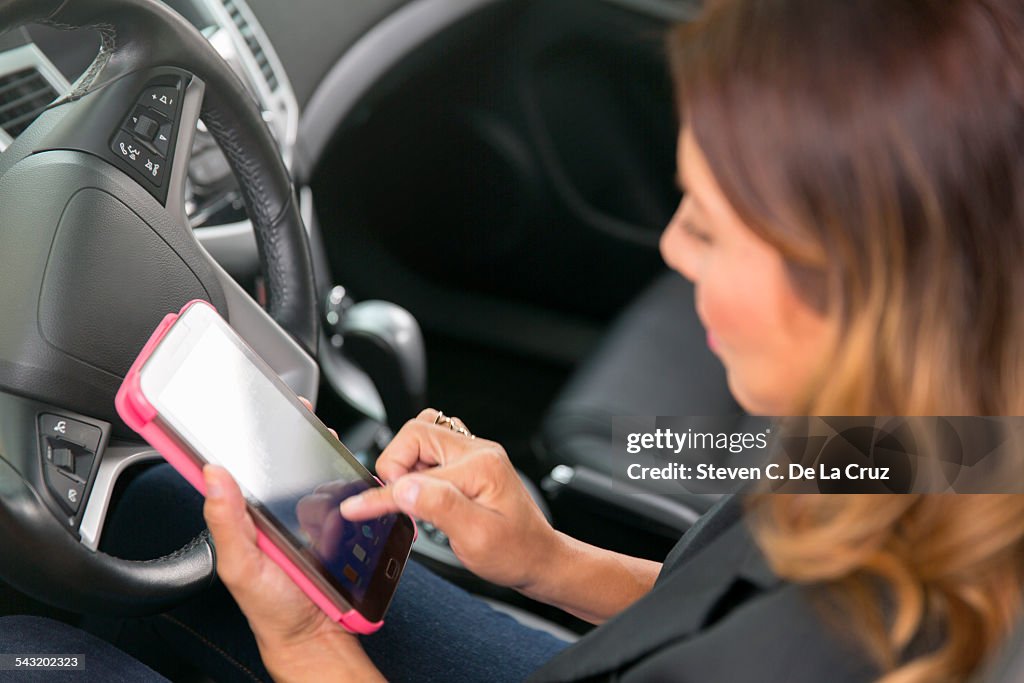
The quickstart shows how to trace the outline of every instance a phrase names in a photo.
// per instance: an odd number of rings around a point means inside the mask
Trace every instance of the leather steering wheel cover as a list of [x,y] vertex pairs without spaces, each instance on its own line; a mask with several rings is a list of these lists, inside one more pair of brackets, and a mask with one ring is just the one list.
[[250,93],[203,36],[190,23],[161,3],[141,0],[0,0],[0,29],[9,30],[23,24],[35,22],[63,29],[94,28],[101,34],[101,48],[94,61],[63,100],[76,99],[129,72],[148,66],[175,66],[190,72],[205,82],[206,88],[201,113],[202,119],[224,153],[238,181],[256,234],[261,271],[267,290],[267,312],[314,357],[319,336],[313,271],[308,239],[290,178],[276,143]]
[[6,554],[49,558],[44,566],[7,557],[0,561],[4,567],[5,577],[12,585],[44,599],[33,587],[42,584],[56,586],[90,586],[89,591],[65,591],[66,601],[60,607],[83,613],[122,616],[154,614],[170,608],[210,586],[214,578],[215,552],[208,533],[204,531],[182,548],[167,556],[147,561],[128,561],[97,552],[93,558],[83,558],[81,553],[91,553],[62,528],[29,485],[4,461],[0,460],[0,494],[4,498],[7,515],[0,515],[0,536],[20,551]]
[[[318,337],[318,321],[308,240],[289,177],[275,142],[246,88],[197,30],[163,4],[149,0],[0,0],[0,29],[10,30],[33,21],[63,29],[96,28],[101,36],[101,49],[93,63],[60,102],[77,99],[128,73],[153,66],[174,66],[192,73],[207,85],[201,116],[228,159],[243,192],[256,233],[262,272],[268,289],[268,314],[313,355]],[[147,561],[126,560],[90,550],[75,540],[47,508],[31,485],[7,462],[0,457],[0,538],[18,551],[0,553],[4,577],[15,587],[44,601],[56,602],[52,595],[61,594],[61,607],[97,614],[140,615],[162,612],[208,587],[214,581],[215,551],[207,532],[170,555]],[[47,558],[42,567],[36,558]]]

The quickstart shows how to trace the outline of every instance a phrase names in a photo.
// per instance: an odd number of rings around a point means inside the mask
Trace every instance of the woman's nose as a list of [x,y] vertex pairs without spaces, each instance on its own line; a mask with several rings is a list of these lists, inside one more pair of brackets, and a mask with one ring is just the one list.
[[663,232],[659,241],[659,248],[663,259],[668,266],[692,282],[696,281],[695,271],[690,264],[689,252],[690,247],[686,242],[683,231],[678,227],[679,213],[678,210]]

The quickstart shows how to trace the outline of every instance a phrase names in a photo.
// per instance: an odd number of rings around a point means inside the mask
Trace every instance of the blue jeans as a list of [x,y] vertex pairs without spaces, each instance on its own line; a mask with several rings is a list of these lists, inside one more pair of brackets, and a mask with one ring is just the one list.
[[[546,633],[528,628],[412,561],[408,563],[380,632],[361,639],[367,654],[389,681],[492,681],[496,683],[521,681],[568,644]],[[119,622],[117,628],[100,629],[115,643],[123,633],[150,632],[175,653],[219,681],[269,681],[246,620],[219,582],[199,598],[157,618]],[[130,558],[154,557],[175,548],[202,526],[201,497],[168,466],[157,466],[134,479],[123,495],[105,533],[116,536],[104,543],[113,553]],[[156,681],[165,680],[107,643],[65,626],[44,620],[19,618],[13,621],[0,618],[0,652],[21,652],[20,646],[55,652],[70,652],[71,643],[84,648],[87,670],[65,680]],[[92,677],[95,671],[118,670],[118,665],[131,672],[123,677]],[[163,521],[167,528],[155,528]],[[63,680],[54,678],[24,680]]]
[[389,681],[485,681],[504,682],[521,681],[565,647],[567,643],[546,633],[526,627],[415,563],[409,563],[380,632],[361,640],[368,655]]
[[84,668],[80,670],[57,671],[29,670],[0,672],[0,680],[16,683],[80,683],[84,681],[103,681],[111,683],[146,683],[165,680],[146,666],[131,658],[104,641],[90,634],[57,621],[37,617],[8,616],[0,618],[0,653],[19,655],[76,655],[81,657]]

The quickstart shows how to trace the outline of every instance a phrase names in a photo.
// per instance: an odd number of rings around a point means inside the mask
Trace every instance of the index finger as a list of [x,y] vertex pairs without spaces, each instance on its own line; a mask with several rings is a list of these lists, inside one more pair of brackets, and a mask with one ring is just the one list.
[[452,486],[459,495],[471,500],[476,499],[481,492],[491,485],[486,469],[474,461],[474,457],[468,457],[444,466],[440,466],[382,487],[374,487],[356,496],[350,497],[340,503],[341,515],[352,522],[375,518],[401,511],[411,514],[431,511],[429,504],[425,507],[421,495],[418,503],[415,498],[402,501],[398,500],[410,492],[409,484],[431,482],[444,482]]
[[408,473],[458,461],[480,444],[481,440],[473,440],[444,426],[433,424],[439,412],[428,408],[423,411],[414,419],[407,422],[383,451],[377,460],[375,467],[377,473],[385,482],[391,482]]

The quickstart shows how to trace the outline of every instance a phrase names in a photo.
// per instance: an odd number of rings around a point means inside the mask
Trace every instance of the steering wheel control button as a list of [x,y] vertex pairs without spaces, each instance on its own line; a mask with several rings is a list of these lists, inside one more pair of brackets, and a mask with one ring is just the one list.
[[157,189],[162,188],[169,169],[169,162],[183,85],[182,78],[159,77],[143,90],[130,113],[123,122],[121,129],[114,134],[110,148],[114,155],[130,166],[137,174],[142,176],[151,193],[162,201],[162,194]]
[[160,128],[160,123],[153,118],[144,114],[139,114],[136,118],[133,128],[133,132],[143,140],[150,141],[154,140]]
[[154,109],[170,119],[174,118],[178,107],[179,91],[178,87],[168,86],[158,86],[148,88],[144,91],[139,103]]
[[67,513],[71,515],[77,514],[84,496],[85,482],[72,475],[66,473],[54,466],[48,464],[46,468],[46,479],[50,491]]
[[74,471],[74,456],[70,448],[63,446],[58,446],[50,448],[48,453],[52,455],[52,461],[55,466],[63,470]]
[[167,118],[151,108],[138,104],[123,125],[123,129],[132,135],[135,141],[141,144],[141,148],[165,157],[168,153],[173,132],[173,125]]
[[115,137],[111,146],[112,151],[145,177],[151,184],[158,187],[162,186],[167,166],[164,158],[145,149],[141,142],[132,135],[126,131],[122,130]]
[[112,150],[122,158],[134,166],[137,161],[141,158],[143,151],[141,144],[136,138],[123,130],[116,135],[112,144]]
[[152,142],[153,145],[159,154],[166,157],[168,153],[172,131],[172,124],[167,123],[160,126]]
[[148,156],[143,166],[143,170],[145,177],[159,187],[162,185],[166,167],[166,163],[161,157],[157,156],[150,158]]
[[39,418],[39,430],[42,437],[51,439],[55,442],[60,441],[78,445],[90,453],[94,453],[98,450],[102,434],[98,427],[65,417],[51,414],[41,414]]

